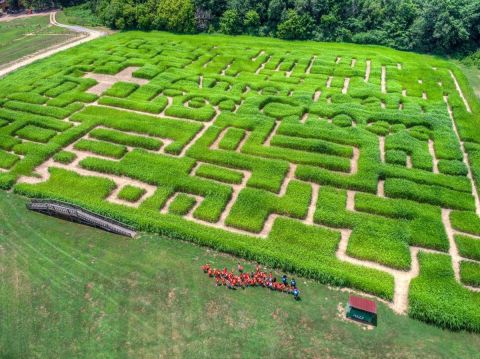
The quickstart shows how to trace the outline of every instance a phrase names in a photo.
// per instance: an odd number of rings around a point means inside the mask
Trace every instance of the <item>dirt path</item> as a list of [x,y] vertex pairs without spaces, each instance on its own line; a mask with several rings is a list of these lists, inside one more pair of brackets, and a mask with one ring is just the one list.
[[235,152],[240,153],[244,145],[249,138],[251,133],[250,131],[245,131],[245,133],[242,139],[238,145],[238,146],[235,150]]
[[317,57],[317,56],[314,55],[311,59],[305,72],[306,74],[310,74],[311,73],[311,69]]
[[459,234],[463,235],[463,233],[455,231],[452,227],[449,216],[452,210],[442,208],[442,222],[444,226],[449,242],[449,254],[452,260],[452,265],[454,273],[454,277],[459,284],[472,291],[476,292],[480,292],[480,288],[476,287],[472,287],[465,285],[461,282],[460,271],[460,263],[463,259],[459,254],[455,239],[455,235]]
[[449,70],[450,75],[452,78],[452,79],[454,82],[456,89],[464,103],[465,106],[468,112],[471,113],[471,109],[467,101],[459,84],[455,76],[451,70]]
[[460,144],[460,147],[463,154],[463,161],[467,168],[467,178],[470,180],[472,188],[472,194],[475,200],[476,212],[477,215],[480,216],[480,201],[478,193],[474,179],[472,173],[468,157],[468,154],[465,149],[463,141],[461,139],[454,119],[453,112],[448,101],[448,96],[444,96],[444,100],[447,106],[447,110],[450,118],[451,119],[454,132]]
[[383,163],[385,163],[385,137],[381,136],[379,138],[379,143],[380,161]]
[[260,74],[261,70],[263,70],[267,64],[268,64],[272,57],[273,56],[269,56],[266,60],[267,61],[264,61],[256,71],[255,73],[256,75]]
[[88,93],[94,94],[99,96],[106,90],[116,83],[121,81],[134,83],[139,85],[143,85],[149,82],[148,80],[133,77],[133,73],[139,68],[137,67],[128,67],[115,75],[111,75],[99,74],[88,72],[83,76],[86,78],[90,78],[96,80],[97,84],[87,90],[87,94]]
[[231,127],[228,126],[221,130],[214,142],[211,144],[209,148],[212,150],[218,150],[220,142],[222,141],[227,132]]
[[350,80],[350,78],[345,78],[344,83],[344,85],[342,89],[342,94],[347,94],[349,86]]
[[[20,68],[30,64],[36,61],[50,56],[54,54],[76,46],[100,37],[106,35],[104,32],[90,29],[78,26],[73,26],[61,24],[56,21],[56,12],[50,13],[50,22],[52,25],[65,28],[80,34],[80,36],[74,39],[47,49],[20,59],[4,68],[0,69],[0,78]],[[23,17],[32,16],[32,15],[21,16]]]
[[330,88],[331,87],[332,79],[333,81],[333,76],[329,76],[326,83],[326,88]]
[[272,130],[268,136],[264,143],[265,146],[270,146],[272,138],[273,138],[277,131],[281,123],[281,121],[277,121],[279,120],[275,121],[275,124]]
[[366,61],[366,66],[365,77],[364,81],[366,82],[370,81],[369,80],[371,69],[371,61],[369,60]]
[[385,94],[386,92],[387,94],[386,87],[386,66],[382,66],[381,77],[381,92]]
[[12,21],[17,19],[28,18],[26,17],[42,16],[49,15],[49,12],[43,12],[41,13],[37,13],[29,14],[25,13],[19,14],[8,15],[1,17],[0,18],[0,22],[7,22]]
[[428,141],[428,146],[429,152],[432,157],[433,171],[434,174],[438,174],[439,173],[438,166],[438,160],[436,157],[434,146],[434,142],[430,139]]
[[308,209],[307,216],[304,222],[305,223],[309,225],[313,225],[314,223],[314,215],[315,213],[318,200],[320,185],[319,185],[315,183],[311,183],[312,189],[312,197],[311,202]]

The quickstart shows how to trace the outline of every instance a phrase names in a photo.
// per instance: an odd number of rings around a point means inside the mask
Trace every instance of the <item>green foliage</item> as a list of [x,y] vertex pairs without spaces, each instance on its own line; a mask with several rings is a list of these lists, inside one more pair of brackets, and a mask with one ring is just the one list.
[[455,239],[458,249],[460,255],[465,258],[468,258],[480,261],[480,240],[470,237],[462,235],[455,235]]
[[125,146],[117,145],[111,143],[99,141],[94,141],[82,139],[74,144],[74,148],[78,150],[86,151],[91,152],[95,154],[116,158],[121,158],[127,151]]
[[180,193],[176,195],[176,196],[172,203],[170,204],[169,209],[169,213],[180,215],[186,215],[193,207],[196,203],[196,199],[188,194]]
[[410,199],[419,202],[424,202],[438,205],[453,209],[470,210],[474,209],[473,199],[470,193],[459,192],[447,189],[437,186],[420,185],[406,180],[394,179],[387,179],[385,182],[385,192],[388,197],[393,197]]
[[73,162],[76,158],[77,157],[74,153],[66,151],[62,151],[58,153],[53,157],[54,161],[65,164],[69,164]]
[[85,3],[74,6],[65,7],[62,13],[57,13],[56,17],[58,22],[70,24],[75,25],[88,26],[90,27],[101,26],[102,24],[101,20],[98,17],[92,10],[92,4],[86,1]]
[[261,22],[260,21],[260,17],[257,11],[253,10],[248,10],[250,11],[246,12],[245,17],[243,23],[244,28],[246,33],[253,35],[257,34]]
[[225,11],[220,19],[220,30],[222,33],[231,35],[238,34],[242,32],[242,23],[241,18],[238,12],[234,9],[230,9]]
[[302,40],[311,38],[314,25],[314,21],[308,14],[300,15],[294,10],[289,10],[284,21],[278,24],[276,33],[279,38],[286,39],[298,39]]
[[37,142],[47,143],[50,139],[56,135],[56,132],[52,130],[38,127],[30,125],[28,125],[16,132],[16,135],[24,139]]
[[480,287],[480,264],[473,262],[467,261],[464,261],[460,262],[460,275],[462,282],[468,285],[476,287]]
[[119,144],[127,146],[136,147],[152,150],[159,150],[162,145],[162,141],[156,138],[139,136],[131,134],[127,134],[123,132],[101,128],[97,128],[90,132],[90,136],[96,139]]
[[128,96],[139,87],[137,84],[124,82],[117,82],[103,94],[109,96],[124,98]]
[[455,280],[450,257],[446,255],[419,253],[420,273],[418,277],[413,279],[410,285],[409,300],[409,315],[427,322],[435,324],[444,328],[455,330],[459,330],[466,329],[470,331],[480,331],[480,313],[477,308],[480,304],[480,298],[477,293],[472,292],[462,286]]
[[440,160],[438,163],[438,167],[440,172],[443,173],[450,175],[462,176],[466,176],[468,171],[466,166],[463,162],[451,160],[452,161],[446,160]]
[[10,169],[18,160],[19,159],[16,155],[0,150],[0,168],[5,169]]
[[164,0],[159,3],[157,10],[155,21],[159,29],[176,32],[188,33],[193,31],[194,27],[194,6],[190,0]]
[[386,151],[385,158],[386,162],[389,163],[405,166],[406,164],[407,155],[404,151],[398,150],[388,150],[390,151]]
[[[224,1],[220,2],[197,0],[168,0],[164,1],[150,0],[98,0],[79,6],[65,9],[65,17],[68,21],[86,25],[97,23],[97,18],[106,25],[115,29],[169,30],[168,31],[189,33],[195,30],[207,32],[218,31],[227,34],[259,34],[263,36],[275,36],[286,39],[313,39],[321,41],[335,41],[392,46],[398,49],[447,53],[462,52],[476,50],[478,44],[479,32],[477,28],[479,5],[476,0],[429,0],[425,1],[407,0],[388,2],[377,0],[360,0],[352,5],[349,1],[325,2],[320,5],[303,2],[285,2],[277,0],[268,0],[258,3]],[[49,2],[44,0],[28,0],[38,5]],[[95,10],[93,15],[89,9]]]
[[122,188],[118,194],[118,198],[132,203],[136,202],[144,195],[146,191],[144,189],[130,185],[127,185]]
[[450,216],[452,227],[460,231],[469,233],[480,236],[480,220],[476,214],[472,212],[453,211]]
[[196,175],[207,178],[226,183],[237,184],[241,184],[243,177],[242,173],[221,167],[208,164],[201,164],[196,171]]
[[[350,257],[401,270],[411,269],[411,245],[448,253],[449,243],[442,220],[442,208],[451,208],[452,226],[460,232],[478,234],[480,227],[460,145],[463,141],[475,181],[480,178],[480,141],[476,121],[479,109],[461,74],[446,60],[382,48],[329,44],[306,43],[244,37],[178,35],[129,31],[76,48],[13,73],[0,82],[0,155],[11,161],[0,172],[0,189],[12,189],[29,197],[54,198],[67,201],[130,224],[139,231],[154,232],[194,242],[309,276],[329,284],[356,288],[389,300],[393,298],[393,277],[386,271],[365,269],[337,259],[341,229],[350,230],[346,251]],[[121,82],[111,88],[108,97],[85,93],[95,82],[85,78],[85,72],[114,74],[133,65],[150,81],[143,87]],[[59,163],[50,167],[51,175],[32,184],[17,180],[23,176],[32,177],[50,159],[70,164],[76,154],[80,160],[68,171],[58,170]],[[476,244],[460,238],[457,245],[463,258],[477,258]],[[32,134],[51,131],[42,142],[32,142],[19,134],[30,126]],[[473,111],[468,113],[448,71],[453,71]],[[287,4],[281,4],[266,16],[286,22]],[[443,98],[445,94],[459,132],[456,136]],[[387,93],[381,91],[382,65],[387,70]],[[441,173],[433,173],[432,142]],[[418,317],[429,318],[421,296]],[[138,182],[157,188],[146,196]],[[365,81],[366,59],[371,61],[370,79]],[[382,161],[379,136],[383,136],[386,154]],[[120,190],[118,197],[136,204],[109,199]],[[384,181],[384,197],[379,197],[380,181]],[[88,177],[77,174],[81,169],[90,171]],[[345,78],[350,78],[348,91],[344,91]],[[235,6],[241,19],[247,13]],[[474,298],[463,299],[470,306]],[[406,165],[408,155],[413,167]],[[464,320],[457,326],[467,328]]]

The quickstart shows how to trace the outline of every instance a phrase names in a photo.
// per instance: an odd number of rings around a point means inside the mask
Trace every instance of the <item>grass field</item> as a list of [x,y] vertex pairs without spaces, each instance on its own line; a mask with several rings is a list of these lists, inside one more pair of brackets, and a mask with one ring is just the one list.
[[233,291],[213,286],[213,281],[200,271],[200,265],[210,262],[217,266],[235,267],[237,259],[188,243],[147,235],[135,240],[128,240],[87,227],[68,223],[27,211],[24,199],[12,194],[0,193],[0,214],[3,222],[0,231],[0,317],[0,352],[2,357],[20,358],[43,357],[179,357],[211,358],[230,357],[255,358],[316,358],[332,357],[381,358],[390,357],[413,358],[474,358],[480,349],[480,336],[467,333],[451,333],[403,316],[395,315],[385,304],[379,304],[379,326],[374,330],[366,330],[355,324],[342,320],[338,315],[337,304],[346,302],[349,294],[329,289],[311,280],[297,277],[304,300],[296,302],[289,296],[260,289]]
[[474,90],[475,93],[478,98],[480,98],[480,71],[477,67],[473,66],[468,66],[459,62],[457,62],[457,63],[464,73],[469,81],[470,85]]
[[89,27],[93,27],[102,26],[102,23],[89,8],[89,3],[79,5],[75,6],[67,7],[57,13],[57,21],[64,24],[85,26]]
[[0,21],[0,66],[7,64],[24,56],[29,55],[49,47],[66,41],[76,36],[76,34],[66,29],[50,26],[49,15],[43,16],[36,16],[29,18],[24,18],[8,21]]
[[455,65],[442,59],[368,46],[283,41],[257,38],[131,32],[114,35],[51,57],[6,77],[0,84],[0,187],[30,197],[53,198],[71,202],[130,224],[138,230],[191,241],[327,283],[368,293],[387,301],[394,311],[453,330],[480,331],[480,265],[477,254],[480,237],[480,203],[477,192],[480,164],[479,104],[465,76]]

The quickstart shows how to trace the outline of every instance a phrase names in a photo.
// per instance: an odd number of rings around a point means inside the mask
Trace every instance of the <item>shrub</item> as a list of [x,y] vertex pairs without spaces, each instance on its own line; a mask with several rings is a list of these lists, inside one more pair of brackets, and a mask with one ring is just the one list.
[[100,104],[128,109],[145,112],[157,114],[161,112],[165,107],[167,103],[167,99],[159,97],[155,101],[149,102],[145,101],[124,99],[120,98],[106,97],[102,97],[99,101]]
[[228,128],[226,133],[223,138],[220,142],[219,144],[219,148],[226,150],[232,150],[232,151],[236,150],[242,140],[246,134],[245,131],[237,128]]
[[232,35],[242,33],[242,25],[240,16],[237,11],[233,9],[229,9],[224,12],[220,20],[220,31],[223,33]]
[[194,28],[194,6],[190,0],[165,0],[159,3],[155,19],[155,23],[158,28],[169,31],[186,33],[193,32]]
[[116,143],[127,146],[144,148],[151,150],[159,150],[163,144],[161,140],[154,138],[150,137],[138,136],[124,133],[124,132],[100,128],[97,128],[89,133],[89,136],[99,140]]
[[118,198],[129,202],[137,202],[146,192],[146,190],[141,188],[136,187],[131,185],[127,185],[122,188],[118,194]]
[[0,150],[0,168],[7,169],[8,169],[12,168],[19,159],[19,157],[13,154],[3,151]]
[[458,250],[460,255],[465,258],[468,258],[480,261],[480,240],[471,237],[460,235],[456,235],[455,240],[457,244]]
[[34,126],[28,125],[17,131],[16,135],[24,139],[36,142],[46,143],[57,134],[55,131]]
[[419,255],[420,269],[420,273],[418,277],[413,279],[410,285],[409,298],[409,315],[415,318],[446,328],[454,330],[459,330],[480,331],[480,313],[477,308],[480,304],[480,297],[474,293],[463,287],[455,280],[450,256],[435,254],[428,254],[420,252]]
[[193,197],[187,194],[182,193],[178,193],[172,203],[170,204],[169,209],[169,213],[180,215],[186,215],[193,207],[196,203],[196,199]]
[[453,228],[463,232],[465,232],[480,236],[480,220],[478,216],[473,212],[453,211],[450,215],[451,224]]
[[87,151],[96,154],[109,157],[118,158],[122,158],[127,151],[126,146],[117,145],[106,142],[81,139],[81,140],[75,143],[74,147],[78,150]]
[[106,91],[105,91],[103,95],[124,98],[128,96],[140,86],[134,83],[122,82],[116,82],[115,84]]
[[400,165],[405,166],[406,164],[407,155],[404,151],[396,150],[390,150],[385,152],[385,159],[387,163],[397,164]]
[[309,14],[300,15],[294,10],[288,10],[285,20],[277,26],[277,36],[282,39],[308,39],[312,37],[312,33],[314,25],[314,21]]
[[65,164],[69,164],[73,162],[76,158],[77,157],[74,153],[66,151],[62,151],[58,153],[53,157],[54,161]]
[[457,209],[473,210],[475,208],[472,195],[468,193],[464,193],[451,190],[436,186],[420,185],[406,180],[392,179],[387,179],[385,182],[385,194],[390,197],[404,198],[413,200],[419,202],[424,202],[433,204],[448,208]]
[[240,184],[243,178],[243,174],[239,172],[230,170],[223,167],[216,166],[208,164],[201,164],[196,171],[196,175],[199,176],[211,179],[222,182],[236,184]]
[[460,275],[462,282],[468,285],[476,287],[480,287],[480,264],[473,262],[467,261],[464,261],[460,262]]
[[449,175],[462,176],[466,176],[468,171],[466,166],[463,162],[452,160],[439,160],[438,164],[438,168],[441,173],[444,173]]
[[160,71],[157,66],[148,65],[148,64],[143,66],[134,72],[133,75],[136,77],[147,79],[151,79],[155,77]]

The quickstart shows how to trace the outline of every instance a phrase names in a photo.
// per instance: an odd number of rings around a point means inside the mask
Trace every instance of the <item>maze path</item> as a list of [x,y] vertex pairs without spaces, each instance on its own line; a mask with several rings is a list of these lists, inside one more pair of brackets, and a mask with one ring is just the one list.
[[[332,265],[352,265],[393,279],[390,307],[399,313],[407,313],[410,283],[420,275],[419,253],[450,256],[454,279],[460,287],[476,293],[479,288],[462,283],[461,258],[454,235],[467,233],[450,219],[458,210],[480,214],[480,207],[470,151],[477,144],[462,140],[455,116],[459,116],[448,97],[461,100],[468,112],[472,112],[455,76],[448,68],[401,58],[376,57],[369,53],[351,53],[334,50],[314,52],[309,48],[295,52],[270,46],[199,44],[181,38],[156,43],[153,37],[126,39],[107,48],[101,45],[87,58],[78,57],[68,60],[80,67],[32,81],[29,86],[36,95],[25,96],[21,89],[0,95],[0,137],[13,143],[0,149],[0,176],[14,175],[15,188],[31,190],[49,185],[52,178],[48,168],[63,168],[81,175],[112,180],[116,186],[103,201],[147,215],[154,224],[165,219],[217,230],[227,250],[230,240],[258,241],[259,251],[265,243],[274,248],[279,238],[278,228],[287,220],[299,232],[314,233],[319,238],[308,244],[293,235],[283,243],[289,253],[303,253],[306,244],[310,256],[320,256],[322,250],[307,245],[324,245],[322,236],[339,236],[329,253]],[[119,199],[119,193],[127,184],[145,191],[134,203]],[[193,204],[181,215],[172,213],[170,206],[186,195]],[[378,285],[369,283],[362,287],[360,280],[351,287],[386,297]],[[77,157],[69,164],[59,163],[52,158],[61,150]],[[98,139],[91,132],[115,130],[113,137]],[[310,268],[320,268],[326,257],[316,257]],[[75,148],[79,141],[87,141],[92,150]],[[156,148],[141,148],[149,141],[161,141]],[[358,241],[363,241],[366,248],[375,248],[373,253],[358,248]],[[33,154],[38,150],[45,151],[41,160]],[[20,131],[27,126],[34,126],[32,131]],[[87,169],[86,162],[97,165]],[[388,256],[396,256],[397,265]],[[395,241],[405,244],[395,248]]]

